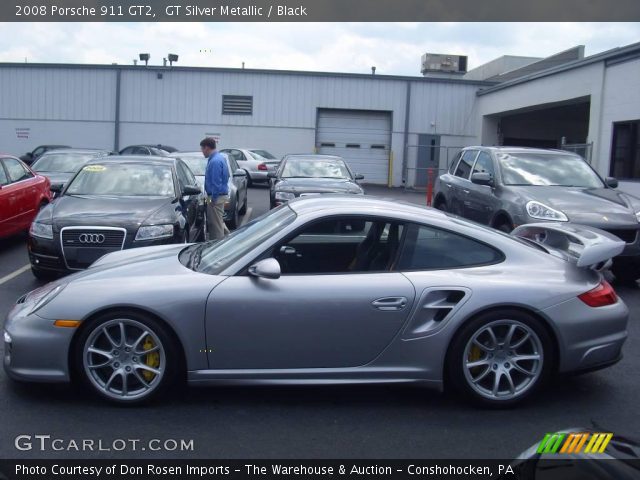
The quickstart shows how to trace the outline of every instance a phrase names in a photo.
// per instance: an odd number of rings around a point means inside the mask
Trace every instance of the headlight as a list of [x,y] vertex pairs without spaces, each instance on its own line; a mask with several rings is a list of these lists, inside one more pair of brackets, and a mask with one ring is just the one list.
[[275,193],[275,198],[276,200],[287,201],[295,199],[295,194],[294,194],[290,192],[283,192],[279,191]]
[[526,209],[529,216],[537,219],[567,222],[568,220],[567,216],[562,212],[551,208],[541,203],[534,201],[529,201],[526,205]]
[[9,344],[12,343],[12,339],[10,335],[9,335],[7,331],[4,331],[4,342]]
[[32,222],[30,229],[30,235],[47,239],[53,239],[53,227],[49,224],[45,224],[37,222]]
[[169,237],[173,236],[174,232],[173,225],[156,225],[154,226],[144,226],[140,227],[136,235],[135,240],[145,240],[162,238]]
[[58,284],[52,283],[32,291],[25,297],[24,306],[30,308],[30,314],[33,313],[44,306],[52,300],[63,290],[66,284]]
[[636,217],[638,222],[640,222],[640,212],[636,212]]

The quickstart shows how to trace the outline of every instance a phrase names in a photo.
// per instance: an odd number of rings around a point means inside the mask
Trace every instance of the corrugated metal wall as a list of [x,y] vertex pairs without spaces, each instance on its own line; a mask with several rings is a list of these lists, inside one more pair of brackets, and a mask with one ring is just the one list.
[[[407,79],[294,74],[273,72],[160,69],[137,67],[93,68],[89,67],[13,65],[0,66],[0,150],[20,154],[42,143],[67,143],[75,145],[113,148],[117,68],[121,68],[120,111],[120,147],[133,143],[168,143],[182,149],[195,149],[200,139],[207,131],[220,133],[224,146],[239,144],[265,148],[277,155],[293,152],[311,151],[314,147],[317,111],[322,108],[387,111],[392,113],[392,154],[395,158],[393,177],[395,185],[402,185]],[[462,84],[417,79],[413,82],[409,134],[427,133],[443,135],[443,144],[458,143],[459,138],[472,138],[477,129],[473,111],[477,84]],[[253,115],[222,115],[222,95],[253,95]],[[31,128],[30,139],[16,138],[15,128]],[[89,122],[107,122],[103,127],[89,126]],[[65,131],[64,121],[69,122],[70,133]]]

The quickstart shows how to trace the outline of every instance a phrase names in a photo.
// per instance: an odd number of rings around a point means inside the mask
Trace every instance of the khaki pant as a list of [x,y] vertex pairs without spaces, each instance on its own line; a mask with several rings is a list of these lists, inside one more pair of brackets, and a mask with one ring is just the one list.
[[224,210],[224,205],[229,199],[228,195],[218,196],[214,204],[207,198],[207,227],[210,241],[224,238],[229,232],[223,220]]

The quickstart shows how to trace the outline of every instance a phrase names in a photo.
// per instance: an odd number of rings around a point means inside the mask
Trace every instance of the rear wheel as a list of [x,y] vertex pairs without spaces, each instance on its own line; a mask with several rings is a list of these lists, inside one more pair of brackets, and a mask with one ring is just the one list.
[[442,211],[447,212],[447,205],[445,200],[440,199],[435,203],[434,208],[435,208]]
[[124,404],[137,404],[146,402],[157,396],[175,381],[180,368],[178,351],[171,336],[165,327],[151,317],[136,313],[118,312],[95,318],[81,333],[76,344],[74,367],[86,385],[97,395],[112,402]]
[[503,310],[480,315],[463,327],[452,343],[447,357],[448,379],[454,388],[473,402],[492,407],[507,407],[517,404],[529,396],[545,382],[551,373],[554,364],[552,340],[549,334],[537,319],[526,313],[518,310]]

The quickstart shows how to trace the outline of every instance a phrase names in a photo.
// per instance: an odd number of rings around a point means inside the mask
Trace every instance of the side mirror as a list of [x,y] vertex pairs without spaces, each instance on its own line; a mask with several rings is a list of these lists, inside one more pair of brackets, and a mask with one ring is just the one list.
[[277,178],[277,173],[274,171],[270,171],[267,173],[267,177],[271,179],[273,179]]
[[278,279],[281,275],[281,270],[279,262],[273,258],[268,258],[263,260],[262,260],[253,265],[249,267],[248,271],[249,275],[260,278],[273,279]]
[[365,178],[364,175],[360,174],[355,174],[355,180],[363,180]]
[[62,190],[64,185],[60,183],[50,184],[50,191],[57,194],[61,193]]
[[246,171],[242,169],[237,169],[233,174],[234,177],[246,177]]
[[472,174],[471,178],[471,182],[475,184],[493,187],[494,186],[494,182],[492,178],[491,174],[484,172],[482,173],[476,173]]
[[183,195],[187,195],[188,196],[201,194],[202,192],[201,188],[197,186],[192,185],[188,185],[183,188]]
[[617,179],[613,177],[606,177],[605,182],[606,185],[611,188],[617,188],[619,185],[619,183]]

